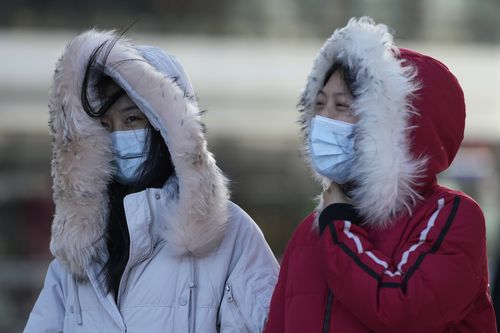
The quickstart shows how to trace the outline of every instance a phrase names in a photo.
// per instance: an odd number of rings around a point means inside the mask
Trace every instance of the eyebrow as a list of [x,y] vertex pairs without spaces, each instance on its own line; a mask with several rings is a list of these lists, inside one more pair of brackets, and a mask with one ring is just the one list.
[[132,111],[137,109],[138,110],[139,110],[138,105],[137,107],[134,103],[133,105],[130,105],[120,110],[120,112],[127,112]]
[[[335,92],[337,93],[333,93],[332,96],[348,96],[350,95],[346,92]],[[323,90],[321,90],[317,93],[320,94],[321,94],[325,96],[325,97],[327,96]]]

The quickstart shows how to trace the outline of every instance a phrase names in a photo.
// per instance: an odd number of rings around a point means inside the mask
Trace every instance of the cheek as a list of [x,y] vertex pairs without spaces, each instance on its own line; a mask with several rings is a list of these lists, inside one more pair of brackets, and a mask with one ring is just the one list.
[[140,123],[141,128],[145,128],[149,126],[150,124],[150,123],[147,119],[143,119],[145,120],[142,120],[138,123]]
[[347,120],[345,121],[350,123],[352,124],[354,124],[358,123],[359,119],[359,117],[354,114],[354,111],[353,111],[351,112],[350,112]]
[[129,129],[142,129],[148,127],[149,123],[149,121],[147,120],[145,120],[141,119],[143,120],[138,120],[128,125]]
[[329,118],[332,118],[331,114],[330,114],[326,108],[321,108],[323,109],[316,110],[315,113],[317,115]]
[[354,124],[358,122],[358,118],[352,115],[345,113],[347,114],[342,114],[338,117],[335,119],[338,120],[343,121],[352,124]]

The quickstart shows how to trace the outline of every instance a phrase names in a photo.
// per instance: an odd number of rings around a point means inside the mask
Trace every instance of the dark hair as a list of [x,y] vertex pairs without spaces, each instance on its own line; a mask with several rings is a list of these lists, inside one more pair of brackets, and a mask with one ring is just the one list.
[[324,87],[332,75],[338,70],[340,74],[345,83],[347,88],[352,96],[355,97],[356,89],[356,82],[354,72],[350,68],[339,61],[333,62],[333,64],[325,74],[322,87]]
[[[145,149],[148,155],[141,169],[138,181],[130,184],[123,185],[114,180],[108,185],[109,207],[109,214],[106,232],[108,252],[109,256],[101,272],[108,290],[117,297],[120,280],[129,258],[130,239],[123,203],[124,197],[128,194],[140,191],[152,187],[161,188],[169,177],[175,173],[174,168],[168,148],[160,133],[150,125],[146,136]],[[105,74],[104,70],[108,56],[112,48],[121,36],[118,36],[114,39],[102,44],[93,51],[86,66],[81,92],[82,105],[86,113],[93,118],[101,118],[116,101],[127,93],[111,77]],[[88,95],[95,96],[92,100]],[[120,64],[111,64],[115,66]]]

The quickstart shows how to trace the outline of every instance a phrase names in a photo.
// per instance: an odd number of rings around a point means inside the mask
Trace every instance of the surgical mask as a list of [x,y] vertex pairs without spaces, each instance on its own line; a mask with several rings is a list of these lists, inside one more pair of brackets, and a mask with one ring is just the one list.
[[350,180],[349,178],[354,160],[354,139],[353,137],[354,125],[349,123],[332,119],[316,115],[311,122],[310,140],[309,145],[312,164],[318,173],[339,184],[344,184]]
[[147,129],[136,129],[138,130],[120,131],[116,131],[111,133],[112,142],[114,154],[114,161],[116,168],[115,176],[118,182],[123,185],[133,183],[139,180],[141,167],[146,159],[146,151],[145,146],[147,135]]

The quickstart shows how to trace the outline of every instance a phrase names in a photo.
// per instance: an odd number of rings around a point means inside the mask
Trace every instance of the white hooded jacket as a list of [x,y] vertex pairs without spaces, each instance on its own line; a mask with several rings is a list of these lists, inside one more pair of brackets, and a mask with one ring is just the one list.
[[266,319],[271,295],[277,278],[278,265],[260,230],[250,217],[236,205],[230,202],[225,178],[207,149],[200,115],[189,80],[177,61],[157,48],[134,46],[121,37],[108,54],[105,71],[127,94],[147,117],[154,128],[159,130],[169,149],[175,172],[162,189],[151,188],[125,196],[124,205],[130,238],[129,258],[121,279],[117,299],[107,292],[100,274],[108,254],[105,237],[108,204],[107,187],[113,172],[110,136],[97,120],[88,116],[82,106],[80,92],[86,65],[93,51],[103,44],[107,46],[117,37],[114,33],[91,30],[78,36],[69,43],[57,65],[50,97],[50,125],[53,144],[52,168],[54,197],[56,208],[52,229],[51,250],[56,259],[50,265],[44,286],[23,332],[260,332]]

